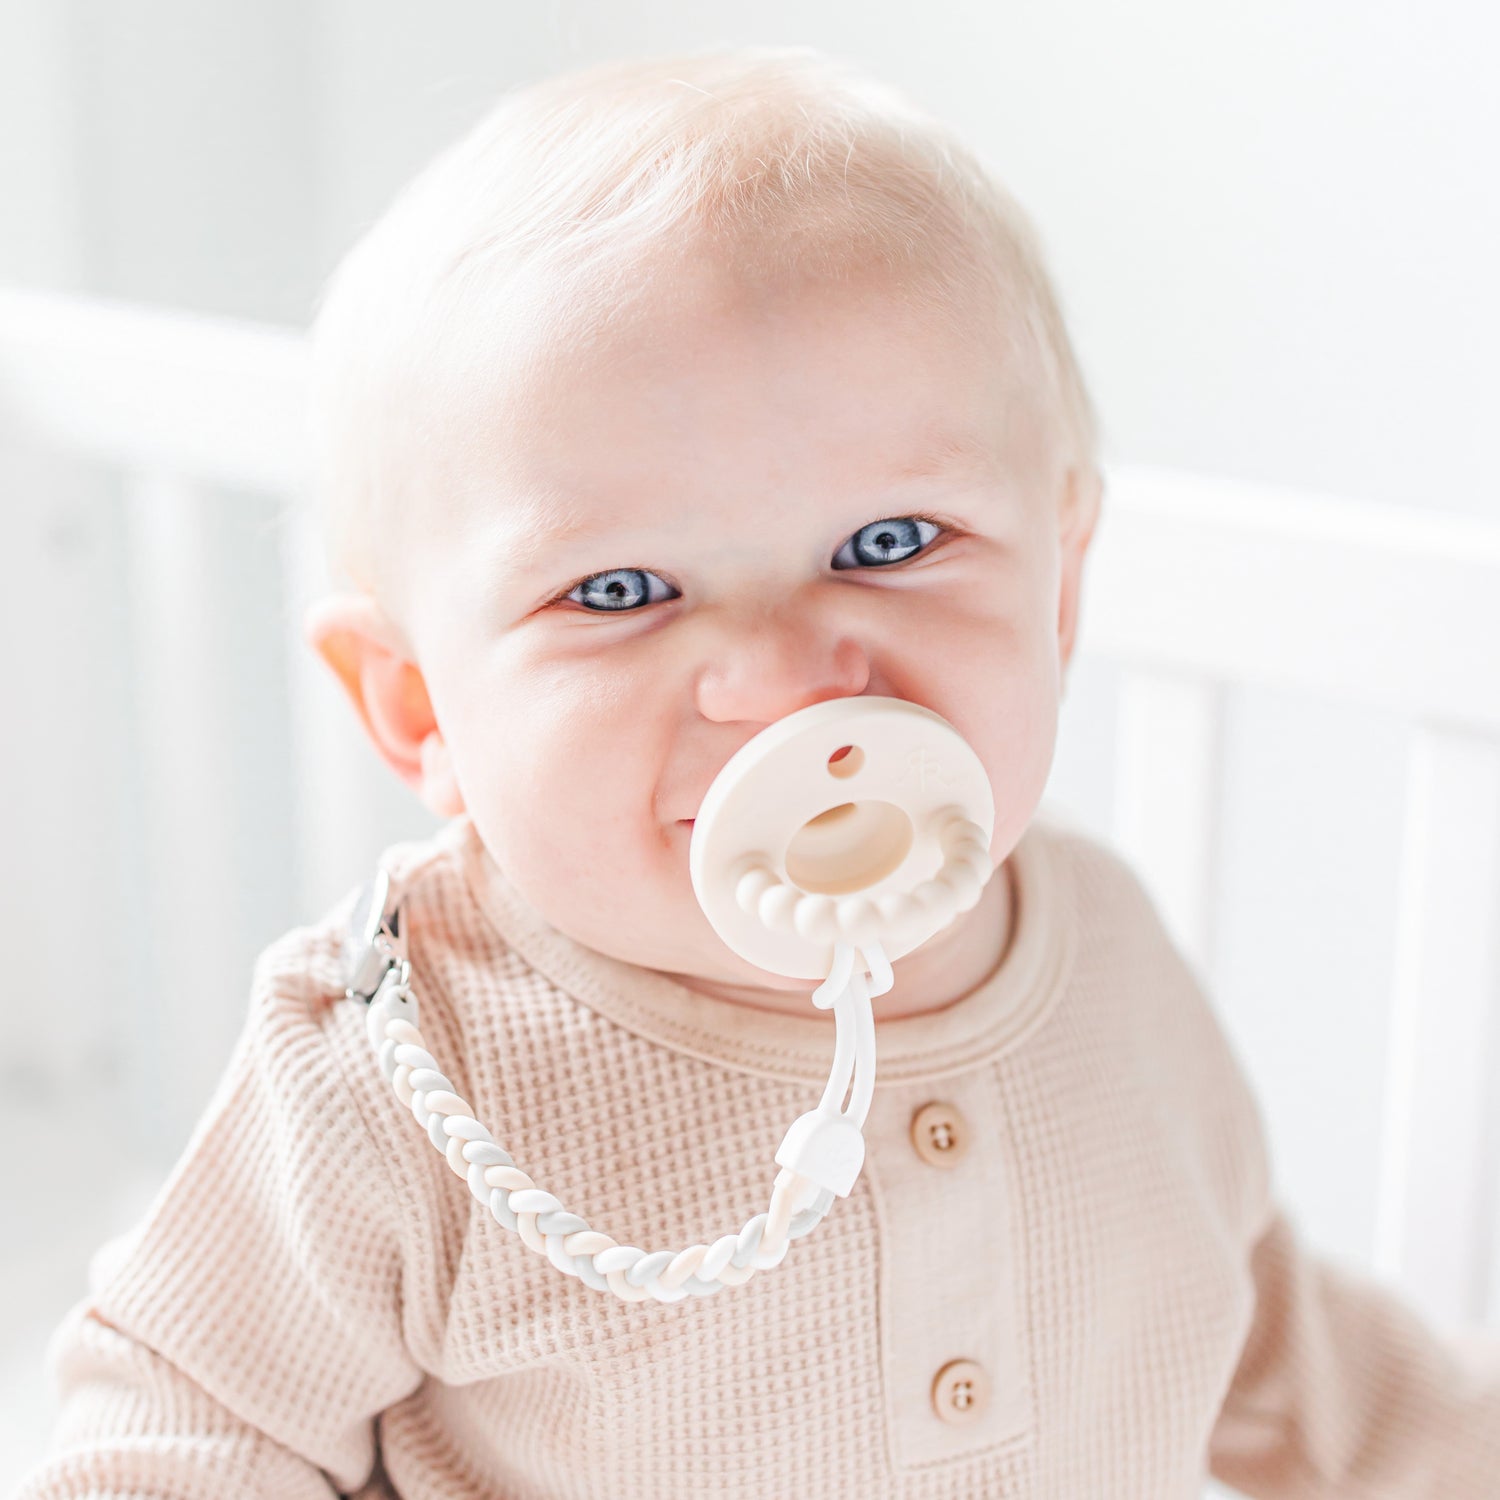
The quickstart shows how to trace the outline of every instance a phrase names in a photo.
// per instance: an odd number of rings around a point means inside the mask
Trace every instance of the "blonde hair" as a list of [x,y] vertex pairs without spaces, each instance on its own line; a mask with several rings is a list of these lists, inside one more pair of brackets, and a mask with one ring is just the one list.
[[[651,258],[695,242],[751,266],[764,278],[842,277],[871,268],[899,277],[901,289],[990,337],[1003,337],[1034,362],[1059,436],[1080,464],[1095,467],[1096,421],[1031,227],[1017,204],[950,132],[889,88],[811,49],[746,48],[602,65],[548,79],[512,92],[414,179],[340,263],[324,288],[313,327],[313,406],[316,483],[331,566],[360,588],[382,593],[383,530],[434,485],[463,440],[458,411],[472,412],[486,383],[503,377],[502,327],[523,286],[560,292],[569,319],[609,320],[648,281]],[[1007,314],[999,325],[975,316],[974,299],[987,296]]]

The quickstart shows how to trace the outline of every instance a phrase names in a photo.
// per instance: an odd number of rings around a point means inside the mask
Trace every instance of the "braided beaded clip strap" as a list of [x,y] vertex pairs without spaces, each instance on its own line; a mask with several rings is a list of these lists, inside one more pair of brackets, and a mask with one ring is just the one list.
[[[835,1056],[827,1087],[817,1108],[793,1122],[774,1158],[779,1166],[768,1211],[756,1215],[738,1232],[682,1249],[647,1252],[592,1229],[531,1179],[481,1124],[425,1046],[397,904],[391,904],[389,875],[381,869],[355,922],[347,997],[368,1003],[367,1032],[387,1081],[476,1199],[504,1226],[565,1273],[628,1301],[674,1302],[746,1283],[755,1271],[779,1265],[793,1240],[810,1232],[830,1210],[834,1196],[847,1196],[864,1162],[862,1128],[874,1094],[875,1038],[870,999],[891,989],[893,973],[878,942],[859,945],[869,974],[854,964],[855,944],[836,941],[830,975],[812,996],[816,1006],[835,1010]],[[841,1107],[853,1081],[848,1109]]]

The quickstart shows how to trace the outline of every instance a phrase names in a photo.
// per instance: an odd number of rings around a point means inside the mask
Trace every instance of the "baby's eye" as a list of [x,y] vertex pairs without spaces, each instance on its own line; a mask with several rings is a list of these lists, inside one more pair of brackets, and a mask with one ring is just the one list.
[[[862,563],[884,566],[905,560],[934,539],[943,528],[940,524],[924,516],[913,516],[876,521],[862,528],[845,541],[830,564],[836,569],[844,569]],[[857,563],[840,561],[851,548]]]
[[660,602],[659,598],[651,598],[650,580],[662,581],[655,574],[639,569],[615,569],[583,579],[558,598],[576,601],[594,612],[632,612],[643,602]]
[[[839,571],[862,566],[884,567],[907,560],[948,528],[942,523],[923,515],[881,520],[864,526],[841,545],[830,564]],[[603,613],[637,612],[642,604],[660,602],[671,595],[654,594],[651,585],[653,580],[667,590],[673,588],[653,573],[640,569],[617,569],[588,576],[555,598],[556,603],[571,601],[583,605],[588,612]]]

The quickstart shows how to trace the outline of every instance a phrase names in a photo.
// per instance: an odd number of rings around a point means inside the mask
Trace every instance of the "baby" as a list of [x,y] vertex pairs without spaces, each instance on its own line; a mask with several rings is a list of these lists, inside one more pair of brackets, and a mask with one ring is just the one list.
[[[570,1226],[527,1199],[491,1216],[387,1085],[346,982],[342,945],[357,895],[262,954],[240,1046],[206,1115],[146,1219],[105,1255],[51,1350],[63,1408],[52,1454],[20,1492],[40,1497],[808,1497],[1192,1497],[1210,1473],[1252,1495],[1476,1500],[1500,1494],[1500,1349],[1442,1342],[1386,1291],[1310,1256],[1276,1204],[1258,1109],[1210,1008],[1130,870],[1082,833],[1039,817],[1101,491],[1091,410],[1033,239],[1015,205],[946,131],[879,86],[808,52],[751,50],[598,68],[516,92],[411,186],[338,268],[315,327],[322,493],[342,592],[313,609],[307,635],[344,685],[378,752],[444,824],[434,837],[386,851],[425,1044],[516,1166],[496,1167],[508,1195],[534,1182],[580,1217]],[[827,1078],[834,1029],[799,982],[741,960],[707,922],[688,876],[693,821],[719,769],[767,726],[815,703],[863,695],[907,700],[941,714],[977,754],[995,792],[989,879],[977,904],[894,965],[894,985],[875,1000],[878,1070],[863,1173],[780,1261],[710,1295],[625,1300],[560,1269],[603,1244],[698,1251],[766,1205],[777,1142]]]

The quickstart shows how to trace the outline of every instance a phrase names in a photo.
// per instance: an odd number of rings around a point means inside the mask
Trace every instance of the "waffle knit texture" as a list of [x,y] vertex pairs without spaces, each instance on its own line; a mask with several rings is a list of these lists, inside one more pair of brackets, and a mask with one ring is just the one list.
[[[341,947],[357,893],[260,955],[244,1032],[209,1107],[143,1222],[95,1256],[88,1293],[54,1335],[48,1362],[61,1407],[49,1457],[21,1483],[20,1500],[114,1497],[461,1500],[746,1500],[1199,1497],[1206,1471],[1249,1495],[1304,1500],[1488,1500],[1500,1494],[1500,1338],[1440,1337],[1383,1287],[1311,1255],[1274,1199],[1261,1119],[1236,1056],[1133,873],[1108,849],[1044,813],[1005,863],[1014,888],[1012,936],[993,976],[941,1012],[877,1023],[877,1079],[864,1172],[819,1226],[746,1284],[675,1304],[625,1303],[562,1274],[481,1208],[383,1080],[365,1035],[363,1006],[344,998]],[[767,1206],[781,1134],[821,1094],[834,1048],[831,1015],[779,1015],[711,998],[573,943],[528,907],[461,816],[430,838],[389,849],[427,1044],[484,1124],[540,1186],[623,1244],[674,1250],[735,1230]],[[937,1415],[933,1381],[955,1359],[979,1365],[990,1389],[957,1423]],[[968,1133],[963,1155],[938,1165],[914,1148],[912,1116],[935,1101]]]

